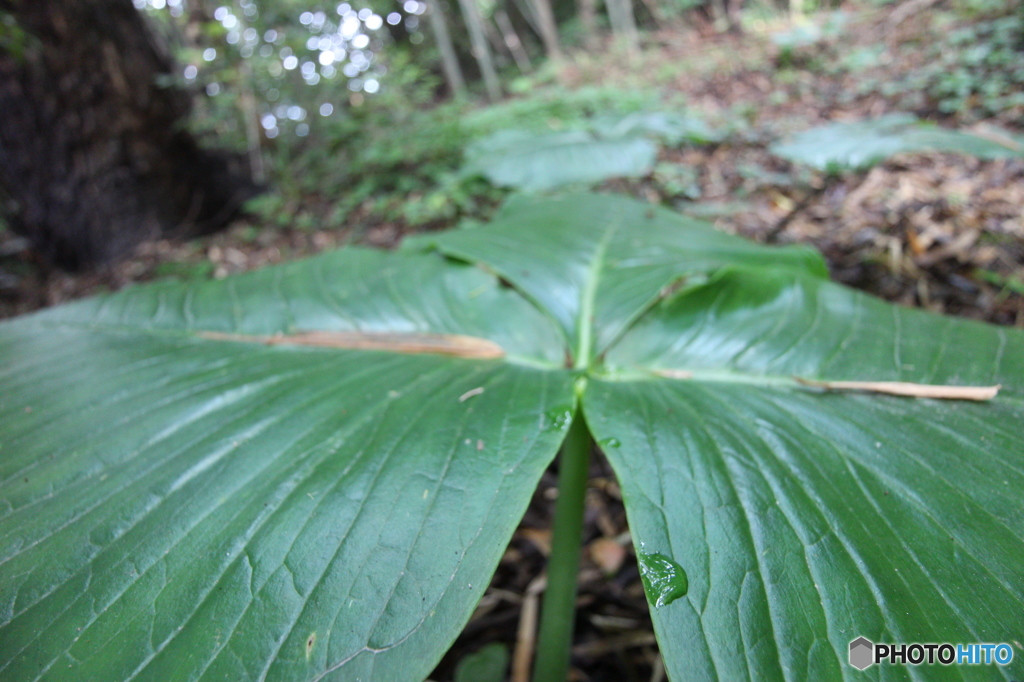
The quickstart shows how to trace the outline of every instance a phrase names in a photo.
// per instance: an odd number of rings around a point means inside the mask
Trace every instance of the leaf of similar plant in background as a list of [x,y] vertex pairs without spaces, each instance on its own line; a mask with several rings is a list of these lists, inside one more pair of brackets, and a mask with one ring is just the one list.
[[506,678],[510,657],[507,647],[500,643],[492,643],[469,655],[460,660],[454,674],[454,682],[503,682]]
[[[898,308],[830,283],[791,272],[726,270],[705,285],[682,292],[641,320],[608,355],[608,379],[591,382],[583,405],[595,438],[602,442],[620,480],[633,537],[642,552],[658,552],[677,560],[690,578],[688,595],[651,612],[672,679],[837,679],[864,675],[847,666],[847,646],[858,635],[876,642],[1006,642],[1017,648],[1012,667],[928,667],[926,679],[989,679],[1021,675],[1020,630],[1024,591],[1024,441],[1024,338],[1019,332]],[[942,384],[1004,384],[1000,397],[983,404],[852,394],[817,394],[792,381],[793,375],[832,380],[863,378]],[[636,369],[692,369],[690,380],[639,378]],[[913,673],[890,667],[883,672],[901,680]]]
[[626,114],[607,114],[574,123],[584,127],[555,132],[537,132],[521,129],[503,129],[477,140],[465,149],[466,163],[461,171],[463,175],[482,175],[495,185],[519,189],[530,192],[542,192],[570,184],[593,183],[616,177],[640,177],[651,173],[658,150],[652,139],[675,147],[687,142],[694,144],[708,144],[720,141],[723,137],[699,118],[669,112],[633,112]]
[[471,145],[466,151],[467,162],[463,169],[465,175],[481,175],[497,186],[510,187],[532,192],[539,192],[574,183],[593,183],[616,177],[642,177],[650,172],[657,154],[657,148],[652,142],[639,136],[611,139],[598,139],[583,130],[549,133],[535,133],[507,130],[498,132]]
[[667,112],[635,112],[624,115],[606,115],[594,118],[591,122],[591,129],[602,138],[611,139],[645,135],[654,137],[671,146],[678,146],[686,142],[699,145],[720,142],[724,136],[710,128],[706,122],[697,117]]
[[823,39],[823,34],[821,28],[817,25],[810,22],[798,24],[788,30],[776,32],[771,34],[771,41],[779,47],[792,49],[812,45]]
[[461,630],[562,437],[573,398],[568,374],[497,360],[247,343],[202,338],[198,330],[269,335],[307,329],[469,334],[499,342],[513,358],[544,365],[564,356],[556,333],[544,316],[479,269],[444,262],[436,255],[389,254],[353,250],[204,286],[150,286],[17,320],[0,327],[0,455],[0,676],[10,680],[50,677],[89,679],[313,679],[328,673],[335,679],[423,679]]
[[983,137],[969,133],[926,126],[911,114],[894,113],[872,120],[849,123],[835,123],[807,130],[792,137],[788,142],[772,145],[771,152],[795,163],[803,163],[824,171],[865,170],[897,153],[929,151],[960,153],[986,159],[1008,158],[1022,155],[1019,145],[1008,144],[991,137]]

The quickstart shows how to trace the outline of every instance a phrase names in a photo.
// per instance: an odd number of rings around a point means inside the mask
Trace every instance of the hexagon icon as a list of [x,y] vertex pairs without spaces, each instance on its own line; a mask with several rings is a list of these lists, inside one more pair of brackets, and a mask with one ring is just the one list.
[[873,656],[873,643],[864,637],[860,637],[850,642],[849,649],[849,661],[850,665],[859,670],[864,670],[874,663]]

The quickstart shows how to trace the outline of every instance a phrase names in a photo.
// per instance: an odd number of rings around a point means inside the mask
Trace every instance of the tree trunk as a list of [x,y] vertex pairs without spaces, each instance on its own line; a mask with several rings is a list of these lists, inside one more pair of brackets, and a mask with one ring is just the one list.
[[736,34],[743,34],[741,18],[742,0],[723,0],[724,10],[727,20],[729,31]]
[[497,66],[501,68],[507,65],[508,61],[506,57],[507,47],[503,39],[501,32],[497,28],[494,21],[489,21],[485,18],[481,17],[481,23],[486,37],[492,50],[492,55]]
[[512,24],[505,10],[499,8],[495,10],[494,17],[495,22],[501,33],[506,46],[513,57],[519,69],[523,74],[527,74],[532,71],[532,64],[521,42],[519,37]]
[[518,11],[536,35],[541,36],[541,29],[536,15],[536,11],[530,0],[513,0],[513,3]]
[[584,36],[584,45],[586,50],[590,52],[595,52],[599,47],[599,42],[597,24],[597,0],[577,0],[577,9]]
[[636,55],[639,51],[639,40],[632,0],[606,0],[611,27],[615,40],[626,47],[627,52],[631,55]]
[[465,82],[448,29],[447,23],[442,10],[437,0],[431,0],[428,4],[428,17],[436,44],[440,53],[443,73],[451,95],[456,98],[463,98],[466,93]]
[[492,55],[486,37],[482,18],[475,0],[459,0],[463,15],[471,40],[473,56],[478,62],[485,85],[489,101],[494,102],[499,100],[501,96],[500,85],[493,62]]
[[0,0],[0,10],[8,11],[28,37],[23,50],[0,52],[0,182],[13,201],[7,210],[12,228],[28,236],[41,255],[66,267],[90,266],[124,256],[140,241],[163,234],[205,232],[222,227],[236,214],[241,202],[259,192],[237,157],[202,149],[182,126],[192,102],[186,93],[171,86],[173,62],[156,43],[143,18],[129,0]]
[[556,61],[561,60],[562,54],[557,32],[557,28],[551,5],[549,0],[531,0],[540,29],[540,36],[545,47],[545,51],[549,59]]
[[669,25],[669,21],[657,0],[643,0],[644,5],[646,6],[658,30],[665,30]]

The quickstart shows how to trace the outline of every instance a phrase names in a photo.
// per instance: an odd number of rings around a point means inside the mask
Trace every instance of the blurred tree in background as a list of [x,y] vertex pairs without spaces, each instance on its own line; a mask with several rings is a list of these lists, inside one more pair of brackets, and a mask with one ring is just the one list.
[[247,174],[229,154],[202,149],[185,126],[192,102],[189,94],[172,86],[174,61],[155,39],[129,0],[55,1],[5,0],[0,7],[5,16],[5,36],[19,36],[0,45],[0,182],[9,198],[4,209],[13,228],[31,237],[41,255],[69,267],[94,264],[125,255],[138,241],[164,233],[208,231],[222,227],[257,189]]

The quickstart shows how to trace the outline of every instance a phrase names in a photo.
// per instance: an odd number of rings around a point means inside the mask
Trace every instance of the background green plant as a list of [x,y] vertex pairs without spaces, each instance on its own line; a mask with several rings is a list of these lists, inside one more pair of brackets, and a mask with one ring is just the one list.
[[974,2],[961,4],[958,14],[939,15],[935,20],[936,30],[942,38],[924,47],[927,57],[924,64],[897,81],[885,84],[882,89],[889,95],[905,94],[907,105],[919,106],[929,100],[941,113],[955,114],[968,121],[978,120],[1001,114],[1024,112],[1024,10],[1013,3]]

